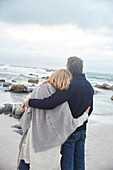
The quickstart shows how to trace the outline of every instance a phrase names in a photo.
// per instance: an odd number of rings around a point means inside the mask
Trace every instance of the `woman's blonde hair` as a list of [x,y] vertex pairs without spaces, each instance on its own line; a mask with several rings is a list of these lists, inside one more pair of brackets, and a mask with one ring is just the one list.
[[48,82],[57,89],[61,90],[66,89],[68,88],[70,84],[70,79],[71,81],[72,77],[71,73],[67,70],[63,69],[60,69],[56,71],[50,76],[50,78],[46,81],[42,83],[45,84]]

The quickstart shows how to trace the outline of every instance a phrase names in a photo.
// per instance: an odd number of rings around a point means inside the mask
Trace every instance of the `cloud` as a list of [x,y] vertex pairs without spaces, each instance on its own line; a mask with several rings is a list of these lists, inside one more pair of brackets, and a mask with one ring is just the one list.
[[113,26],[113,13],[112,11],[113,1],[109,0],[69,0],[64,1],[59,0],[55,1],[49,0],[21,0],[17,1],[13,0],[0,0],[0,62],[5,63],[25,65],[40,66],[38,65],[44,66],[59,67],[64,65],[66,61],[67,57],[76,55],[82,57],[82,58],[86,64],[87,68],[94,70],[99,68],[106,71],[111,69],[113,71],[112,64],[113,66],[113,38],[112,40],[113,32],[112,30]]
[[[20,26],[8,24],[0,23],[3,26],[0,28],[0,32],[3,32],[0,36],[0,53],[6,57],[7,56],[15,56],[15,59],[19,57],[21,61],[24,57],[26,57],[27,56],[37,60],[41,63],[43,59],[45,60],[46,59],[50,62],[58,64],[61,59],[65,61],[66,58],[70,56],[76,55],[81,56],[84,60],[95,61],[103,60],[104,61],[108,60],[112,60],[113,52],[113,45],[112,47],[113,42],[112,37],[101,34],[101,30],[95,33],[90,30],[78,29],[78,27],[70,25],[58,26],[51,26],[29,25],[20,25]],[[39,61],[40,57],[42,60]]]
[[113,27],[113,13],[112,11],[113,1],[109,0],[85,0],[87,1],[81,0],[61,0],[54,1],[52,0],[40,0],[42,1],[36,0],[21,0],[17,1],[13,0],[1,0],[0,3],[0,20],[7,22],[19,24],[31,24],[50,25],[69,24],[73,24],[85,29],[92,29],[104,27]]

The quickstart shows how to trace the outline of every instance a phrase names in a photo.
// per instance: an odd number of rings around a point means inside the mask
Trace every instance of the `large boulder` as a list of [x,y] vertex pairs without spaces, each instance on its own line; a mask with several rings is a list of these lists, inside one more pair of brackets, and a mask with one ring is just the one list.
[[12,85],[10,89],[6,91],[10,91],[20,93],[28,93],[29,91],[25,85],[17,84],[16,85]]
[[113,86],[111,86],[107,84],[104,83],[103,85],[97,85],[99,84],[95,85],[95,87],[104,89],[111,90],[113,89]]
[[22,116],[25,110],[24,105],[22,104],[15,104],[13,108],[12,115],[13,113],[14,118],[20,119]]
[[40,81],[37,79],[31,78],[33,79],[29,79],[28,82],[32,83],[36,83],[36,84]]

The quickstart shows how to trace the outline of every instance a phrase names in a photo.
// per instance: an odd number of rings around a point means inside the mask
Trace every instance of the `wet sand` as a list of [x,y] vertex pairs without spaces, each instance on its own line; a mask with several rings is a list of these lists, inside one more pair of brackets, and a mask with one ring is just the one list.
[[95,125],[90,125],[88,126],[86,142],[86,170],[113,170],[113,125],[105,124],[93,124]]
[[[109,124],[102,124],[104,123],[98,124],[100,123],[96,124],[97,123],[93,124],[89,124],[88,126],[86,142],[86,170],[113,170],[113,125]],[[15,119],[8,116],[2,115],[0,115],[0,130],[1,128],[0,137],[0,170],[16,170],[16,164],[18,153],[18,148],[19,142],[22,136],[12,130],[16,129],[11,127],[11,126],[18,124],[19,124],[19,121]]]

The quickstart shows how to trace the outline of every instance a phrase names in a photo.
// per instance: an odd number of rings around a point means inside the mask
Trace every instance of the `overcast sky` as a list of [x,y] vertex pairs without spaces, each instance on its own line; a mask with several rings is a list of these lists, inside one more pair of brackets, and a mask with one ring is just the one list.
[[57,1],[49,0],[18,0],[0,0],[0,63],[13,64],[24,65],[28,65],[40,67],[64,67],[69,56],[76,56],[80,57],[84,60],[85,66],[85,70],[88,71],[113,72],[113,6],[113,0],[64,0],[55,0]]

